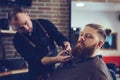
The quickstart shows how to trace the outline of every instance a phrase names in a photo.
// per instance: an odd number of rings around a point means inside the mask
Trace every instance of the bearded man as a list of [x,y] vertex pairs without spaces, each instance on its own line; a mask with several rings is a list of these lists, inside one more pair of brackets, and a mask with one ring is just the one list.
[[53,74],[52,75],[49,79],[50,80],[112,80],[111,74],[110,73],[106,65],[102,59],[103,58],[98,57],[97,54],[100,49],[104,43],[106,38],[106,34],[105,30],[101,25],[95,24],[87,24],[82,30],[78,39],[78,40],[76,44],[73,48],[71,53],[74,58],[73,63],[71,66],[67,67],[65,67],[57,71]]

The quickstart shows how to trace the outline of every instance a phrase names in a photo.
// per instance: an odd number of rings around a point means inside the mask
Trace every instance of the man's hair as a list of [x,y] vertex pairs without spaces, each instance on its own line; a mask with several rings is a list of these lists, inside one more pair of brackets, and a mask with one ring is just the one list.
[[8,14],[8,19],[10,22],[12,18],[13,18],[17,19],[16,15],[19,13],[26,13],[27,11],[20,8],[14,8],[11,10],[10,11]]
[[[88,26],[92,28],[97,30],[98,34],[105,40],[107,35],[108,35],[107,31],[102,25],[94,24],[88,24],[85,26]],[[110,29],[109,28],[109,30],[110,30]]]

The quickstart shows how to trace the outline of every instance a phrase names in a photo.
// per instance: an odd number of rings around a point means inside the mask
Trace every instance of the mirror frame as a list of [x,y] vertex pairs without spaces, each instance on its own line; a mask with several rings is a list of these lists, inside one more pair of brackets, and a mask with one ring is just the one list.
[[111,46],[108,42],[110,41],[108,40],[106,40],[102,48],[100,49],[105,50],[107,49],[108,51],[108,49],[113,50],[117,50],[118,48],[118,34],[116,33],[111,33],[111,42],[110,40]]

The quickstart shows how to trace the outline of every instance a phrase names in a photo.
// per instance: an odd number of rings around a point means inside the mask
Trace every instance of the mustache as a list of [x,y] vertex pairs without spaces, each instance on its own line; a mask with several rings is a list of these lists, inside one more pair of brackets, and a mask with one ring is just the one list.
[[85,45],[84,41],[80,40],[82,41],[77,41],[75,45],[76,46],[77,45],[81,46],[85,46]]

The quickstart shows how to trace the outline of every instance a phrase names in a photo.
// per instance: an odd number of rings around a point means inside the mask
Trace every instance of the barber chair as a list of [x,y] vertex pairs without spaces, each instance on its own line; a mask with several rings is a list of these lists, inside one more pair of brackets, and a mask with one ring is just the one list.
[[113,63],[108,63],[106,64],[110,72],[113,79],[113,80],[117,80],[116,77],[117,68],[115,64]]

